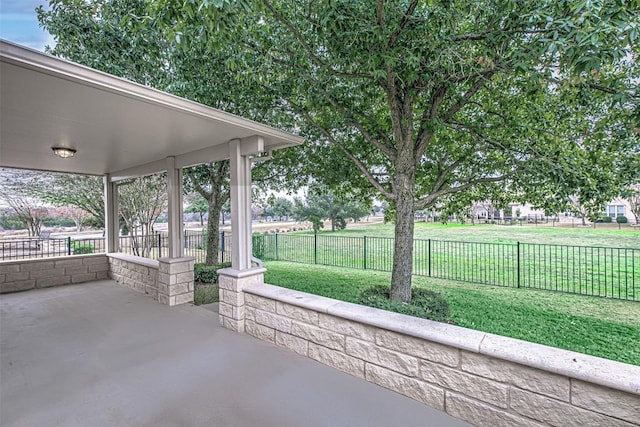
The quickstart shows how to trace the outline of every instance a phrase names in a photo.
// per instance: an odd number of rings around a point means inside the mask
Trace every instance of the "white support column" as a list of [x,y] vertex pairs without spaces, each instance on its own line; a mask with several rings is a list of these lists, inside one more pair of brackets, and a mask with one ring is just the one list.
[[229,142],[230,156],[231,187],[232,241],[232,267],[218,270],[220,295],[219,310],[220,323],[224,327],[239,332],[245,332],[245,313],[244,288],[251,285],[263,283],[265,269],[261,267],[251,268],[252,253],[251,214],[251,155],[263,151],[264,147],[264,140],[260,137],[251,137],[240,140],[233,140]]
[[119,219],[118,192],[117,183],[111,182],[111,178],[109,174],[103,176],[104,198],[105,207],[104,210],[105,214],[104,219],[106,245],[105,249],[107,253],[119,252]]
[[181,258],[183,255],[183,242],[184,238],[183,225],[183,178],[182,169],[175,166],[175,157],[167,157],[167,181],[168,203],[168,221],[169,243],[169,258]]
[[245,270],[251,268],[252,249],[251,236],[251,163],[249,154],[243,154],[242,148],[240,140],[233,140],[229,143],[230,151],[231,193],[232,239],[232,269],[239,271]]

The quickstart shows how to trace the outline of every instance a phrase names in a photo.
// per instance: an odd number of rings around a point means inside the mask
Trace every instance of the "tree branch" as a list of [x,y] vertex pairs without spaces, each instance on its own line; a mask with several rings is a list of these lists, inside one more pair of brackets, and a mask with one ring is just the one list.
[[462,97],[446,111],[444,115],[443,120],[447,121],[469,102],[469,101],[486,83],[490,81],[491,76],[495,73],[495,69],[483,76],[479,76],[476,81]]
[[365,140],[373,145],[384,153],[390,160],[395,161],[397,156],[397,152],[395,148],[387,144],[381,142],[375,139],[364,126],[363,124],[356,120],[350,112],[339,103],[314,81],[307,79],[331,104],[336,110],[347,118],[349,123],[353,125],[361,133]]
[[387,47],[390,48],[394,46],[399,36],[413,14],[414,13],[418,3],[418,0],[413,0],[408,7],[400,22],[399,26],[391,35],[387,44]]
[[446,86],[441,84],[432,97],[429,109],[425,109],[421,118],[420,123],[421,126],[419,130],[416,139],[415,158],[417,163],[424,153],[433,135],[431,130],[427,131],[424,126],[427,121],[435,119],[444,99],[446,92]]
[[276,9],[269,0],[262,0],[264,5],[277,20],[289,29],[303,49],[312,61],[316,65],[326,70],[332,75],[341,77],[362,78],[374,79],[370,75],[358,73],[347,73],[336,70],[320,58],[311,48],[308,44],[299,30],[287,19],[280,13]]
[[296,110],[306,118],[306,120],[327,137],[328,140],[344,152],[347,156],[358,168],[369,182],[385,197],[391,200],[395,200],[395,195],[387,190],[371,173],[363,163],[333,137],[329,131],[319,124],[311,117],[309,113],[292,102],[287,100]]
[[416,210],[424,209],[434,204],[438,198],[448,194],[451,194],[462,191],[476,185],[486,183],[499,182],[508,178],[512,174],[505,174],[500,176],[479,178],[460,185],[445,188],[430,194],[430,195],[415,202],[414,206]]

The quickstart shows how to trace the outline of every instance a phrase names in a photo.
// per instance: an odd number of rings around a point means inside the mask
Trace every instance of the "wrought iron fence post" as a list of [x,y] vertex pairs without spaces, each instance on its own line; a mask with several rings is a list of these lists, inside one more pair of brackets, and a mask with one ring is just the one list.
[[67,254],[70,255],[71,255],[72,248],[71,241],[71,236],[68,236],[67,239]]
[[159,231],[157,234],[157,240],[158,254],[158,258],[162,257],[161,250],[162,246],[161,237],[162,239],[161,234]]
[[279,248],[278,237],[279,233],[275,233],[275,259],[278,260],[279,260]]
[[221,261],[224,262],[225,258],[225,233],[223,230],[221,233]]
[[521,256],[520,257],[521,250],[520,243],[518,240],[517,245],[517,288],[520,288],[521,282],[521,264],[520,260]]
[[367,267],[367,236],[364,236],[363,239],[363,267],[366,271]]
[[317,233],[318,232],[314,233],[314,264],[317,264],[317,246],[318,248],[317,241]]
[[431,271],[432,269],[432,254],[431,239],[428,239],[428,277],[431,277],[432,273]]

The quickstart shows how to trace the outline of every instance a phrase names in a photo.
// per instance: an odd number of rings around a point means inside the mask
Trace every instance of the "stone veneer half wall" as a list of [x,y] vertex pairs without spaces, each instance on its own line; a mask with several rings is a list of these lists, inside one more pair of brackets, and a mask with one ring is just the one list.
[[119,253],[108,253],[111,278],[117,282],[139,292],[150,296],[159,302],[171,306],[194,302],[194,257],[172,258],[162,258],[155,260]]
[[225,326],[246,333],[389,389],[479,426],[556,426],[560,427],[583,426],[623,427],[640,426],[640,367],[463,328],[348,303],[264,284],[250,284],[235,291],[242,295],[232,301],[239,306],[230,307],[244,312],[234,324]]
[[0,293],[24,291],[33,289],[74,284],[103,279],[107,279],[109,274],[109,263],[105,254],[89,254],[39,259],[30,259],[10,261],[4,261],[0,263]]

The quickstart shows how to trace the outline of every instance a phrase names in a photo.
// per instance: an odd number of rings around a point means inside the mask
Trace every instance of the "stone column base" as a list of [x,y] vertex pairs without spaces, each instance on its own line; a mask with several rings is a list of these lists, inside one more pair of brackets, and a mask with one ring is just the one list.
[[245,313],[244,288],[251,285],[260,284],[264,284],[264,273],[267,269],[260,267],[243,270],[237,270],[229,268],[218,270],[220,299],[219,306],[219,312],[220,324],[224,327],[234,331],[243,333],[245,330]]
[[188,303],[193,303],[194,299],[194,267],[195,257],[183,257],[181,258],[161,258],[158,260],[159,264],[158,281],[158,301],[163,304],[173,306]]

